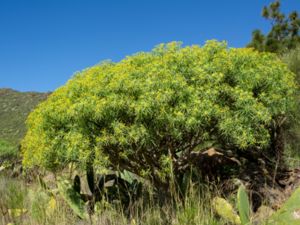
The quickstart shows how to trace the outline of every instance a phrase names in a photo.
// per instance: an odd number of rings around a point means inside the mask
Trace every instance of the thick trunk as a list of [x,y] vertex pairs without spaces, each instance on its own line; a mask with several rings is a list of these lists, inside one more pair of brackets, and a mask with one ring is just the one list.
[[93,195],[95,192],[95,177],[94,173],[93,164],[89,162],[86,165],[86,173],[88,185],[91,192]]
[[276,124],[272,130],[271,133],[271,140],[270,151],[271,156],[274,156],[277,164],[276,166],[280,168],[284,168],[286,167],[284,159],[284,147],[285,149],[284,142],[284,133],[282,125],[278,124]]

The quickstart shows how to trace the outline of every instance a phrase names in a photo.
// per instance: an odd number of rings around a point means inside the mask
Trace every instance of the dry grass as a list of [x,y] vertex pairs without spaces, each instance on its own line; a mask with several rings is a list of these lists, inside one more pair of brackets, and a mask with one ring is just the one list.
[[[160,205],[153,200],[148,200],[147,202],[139,201],[124,210],[122,210],[119,204],[109,204],[104,201],[97,203],[94,214],[87,219],[83,220],[78,218],[58,194],[50,196],[36,184],[32,184],[29,188],[21,179],[8,179],[0,175],[0,194],[1,198],[0,203],[0,223],[6,225],[9,223],[26,225],[57,224],[63,225],[76,224],[81,225],[85,224],[102,225],[139,225],[163,225],[167,224],[176,225],[211,225],[226,224],[214,216],[211,207],[211,202],[212,196],[210,191],[204,187],[201,192],[196,192],[194,188],[191,188],[184,201],[176,200],[172,203]],[[51,198],[55,199],[55,204],[51,203]],[[11,212],[15,210],[15,215]],[[23,209],[24,213],[20,213]]]

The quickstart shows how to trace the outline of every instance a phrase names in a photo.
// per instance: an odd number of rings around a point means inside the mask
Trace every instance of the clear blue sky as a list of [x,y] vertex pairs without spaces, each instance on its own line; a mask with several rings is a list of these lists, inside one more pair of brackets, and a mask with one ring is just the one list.
[[[0,0],[0,87],[7,87],[22,91],[51,91],[62,85],[76,72],[106,59],[118,61],[126,56],[141,51],[148,51],[160,43],[172,41],[182,41],[185,45],[198,44],[202,45],[207,39],[227,40],[230,47],[243,47],[250,41],[251,33],[255,28],[259,28],[266,32],[269,28],[269,23],[261,17],[261,10],[263,6],[269,4],[272,0],[167,0],[34,0]],[[295,9],[300,11],[300,0],[282,0],[282,9],[285,13]]]

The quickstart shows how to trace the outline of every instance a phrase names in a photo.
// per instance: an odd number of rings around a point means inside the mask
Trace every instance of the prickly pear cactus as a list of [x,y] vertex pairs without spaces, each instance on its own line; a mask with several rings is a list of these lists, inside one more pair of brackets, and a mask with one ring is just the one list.
[[242,225],[249,225],[250,223],[250,205],[247,193],[246,194],[246,190],[244,186],[245,185],[240,185],[239,190],[238,188],[237,199],[237,206]]
[[215,210],[221,217],[227,221],[237,225],[242,225],[240,217],[237,215],[233,208],[231,204],[223,198],[217,197],[216,196],[213,200],[213,206]]
[[300,187],[298,187],[291,196],[279,210],[273,214],[267,222],[268,225],[287,225],[285,224],[292,225],[299,225],[300,223]]
[[60,179],[58,182],[58,188],[59,192],[64,200],[65,200],[76,215],[83,219],[88,217],[88,215],[85,209],[85,206],[83,201],[81,198],[79,193],[74,190],[73,186],[70,182],[66,180]]

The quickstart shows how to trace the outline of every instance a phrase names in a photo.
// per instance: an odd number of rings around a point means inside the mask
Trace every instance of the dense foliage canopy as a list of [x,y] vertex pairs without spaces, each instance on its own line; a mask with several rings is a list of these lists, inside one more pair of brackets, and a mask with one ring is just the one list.
[[24,165],[28,167],[38,165],[53,170],[60,168],[73,161],[81,165],[91,161],[95,167],[110,166],[116,169],[126,169],[147,178],[165,179],[180,157],[196,150],[201,151],[211,146],[232,147],[242,149],[264,149],[269,145],[270,137],[269,128],[273,120],[288,113],[293,105],[293,94],[295,90],[294,76],[275,55],[268,53],[260,53],[252,49],[243,48],[237,49],[233,48],[229,49],[224,42],[208,41],[203,47],[195,46],[182,47],[176,42],[159,45],[150,52],[142,52],[126,58],[118,63],[107,62],[87,69],[77,74],[64,86],[58,89],[44,102],[39,105],[30,115],[27,122],[28,132],[22,143]]
[[286,133],[286,144],[289,149],[293,154],[298,155],[300,154],[299,152],[300,146],[300,43],[296,48],[289,51],[281,55],[282,60],[286,63],[291,71],[295,73],[296,77],[296,83],[298,87],[296,95],[296,110],[294,111],[294,115],[290,118],[290,122],[288,125]]

